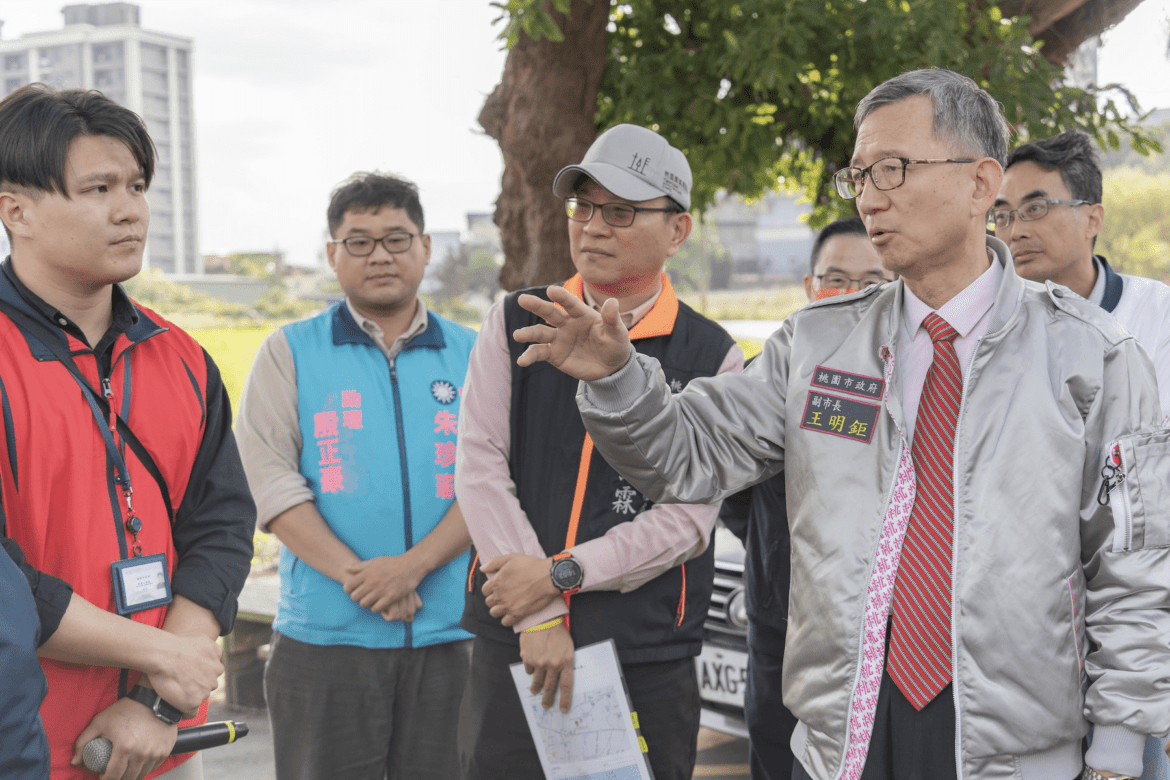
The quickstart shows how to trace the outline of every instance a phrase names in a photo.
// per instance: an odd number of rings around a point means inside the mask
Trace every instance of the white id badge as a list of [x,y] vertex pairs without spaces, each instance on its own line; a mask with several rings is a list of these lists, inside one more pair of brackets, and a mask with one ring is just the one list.
[[147,609],[172,603],[172,595],[165,554],[160,553],[155,555],[141,556],[115,562],[111,564],[113,587],[118,614],[125,616]]

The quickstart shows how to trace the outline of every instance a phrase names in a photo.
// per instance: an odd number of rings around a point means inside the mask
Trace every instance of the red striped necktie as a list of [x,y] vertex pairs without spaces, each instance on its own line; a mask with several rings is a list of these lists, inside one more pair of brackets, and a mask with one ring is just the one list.
[[903,544],[893,596],[893,620],[887,668],[893,681],[915,708],[921,711],[951,680],[952,557],[954,517],[953,453],[963,382],[960,364],[953,344],[958,332],[937,314],[931,313],[922,321],[934,344],[933,360],[926,377],[918,409],[912,451],[917,486],[915,500]]

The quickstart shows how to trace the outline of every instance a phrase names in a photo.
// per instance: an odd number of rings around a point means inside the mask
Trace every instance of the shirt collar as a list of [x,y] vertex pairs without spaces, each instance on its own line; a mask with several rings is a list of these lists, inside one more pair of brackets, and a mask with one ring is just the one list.
[[[407,329],[394,341],[404,344],[424,332],[428,326],[428,311],[421,298],[416,296],[416,310],[413,318]],[[391,345],[386,345],[384,341],[384,334],[380,326],[360,313],[353,305],[347,295],[345,301],[348,311],[360,328],[372,337],[376,343],[388,349]]]
[[[88,343],[84,334],[76,324],[61,312],[35,294],[19,278],[13,270],[10,255],[0,267],[7,278],[23,299],[40,314],[58,328],[75,337],[83,343]],[[112,314],[111,325],[107,333],[116,336],[126,332],[139,322],[139,313],[121,284],[113,284],[112,289]],[[90,345],[93,349],[98,345]]]
[[914,338],[927,315],[934,312],[954,328],[960,337],[965,337],[993,306],[1003,273],[1003,268],[998,258],[993,258],[989,268],[963,290],[936,311],[917,297],[909,287],[904,284],[903,317],[909,339]]
[[[663,288],[660,276],[657,289],[653,296],[646,301],[627,312],[620,312],[619,314],[626,328],[630,329],[646,316],[655,305],[662,293]],[[600,310],[600,306],[589,292],[588,287],[582,285],[584,301],[595,310]]]

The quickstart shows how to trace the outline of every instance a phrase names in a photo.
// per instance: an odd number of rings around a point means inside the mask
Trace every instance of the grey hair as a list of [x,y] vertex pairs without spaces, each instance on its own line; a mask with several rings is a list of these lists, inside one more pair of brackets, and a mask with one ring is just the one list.
[[1002,166],[1005,162],[1008,148],[1009,128],[999,102],[968,77],[947,69],[931,68],[906,72],[879,84],[860,101],[855,114],[854,127],[856,131],[871,113],[880,107],[921,95],[929,97],[933,107],[932,131],[936,137],[944,137],[971,153],[995,159]]

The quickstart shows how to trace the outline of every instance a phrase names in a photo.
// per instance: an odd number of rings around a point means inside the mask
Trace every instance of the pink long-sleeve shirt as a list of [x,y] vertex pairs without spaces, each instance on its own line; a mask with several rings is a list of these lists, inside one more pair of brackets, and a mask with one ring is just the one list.
[[[509,468],[512,369],[501,301],[487,313],[471,355],[461,405],[455,491],[482,564],[503,553],[521,553],[542,558],[546,557],[533,528],[518,501]],[[628,592],[704,551],[718,515],[718,506],[658,504],[609,530],[604,536],[574,545],[571,552],[585,570],[582,591],[609,590]],[[525,618],[514,627],[517,632],[567,613],[565,602],[556,598],[549,606]],[[668,287],[633,310],[622,315],[630,328],[649,312],[663,293],[674,295]],[[743,352],[734,344],[721,363],[720,372],[743,370]]]

